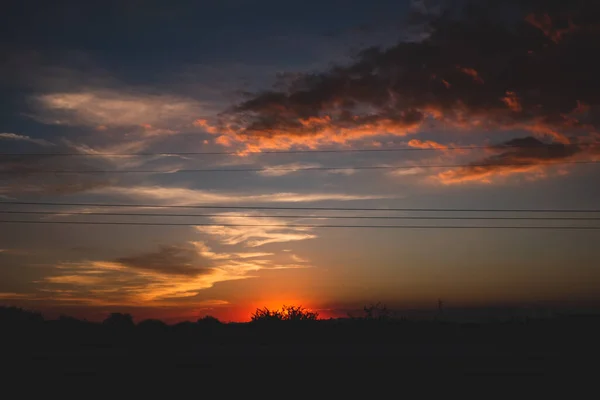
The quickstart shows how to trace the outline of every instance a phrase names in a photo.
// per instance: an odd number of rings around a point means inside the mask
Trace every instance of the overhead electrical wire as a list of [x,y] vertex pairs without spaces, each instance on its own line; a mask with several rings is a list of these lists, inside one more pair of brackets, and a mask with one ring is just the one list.
[[542,230],[600,230],[600,226],[496,226],[462,226],[458,225],[448,226],[393,225],[324,225],[302,224],[243,224],[209,223],[159,223],[137,222],[116,222],[66,221],[46,221],[8,220],[0,220],[0,224],[44,224],[67,225],[118,225],[141,226],[193,226],[216,227],[250,227],[273,228],[345,228],[358,229],[362,228],[383,229],[519,229]]
[[367,216],[363,215],[357,216],[321,215],[256,215],[248,214],[244,215],[234,214],[169,214],[147,213],[117,213],[95,212],[72,212],[50,211],[26,211],[0,210],[0,214],[37,215],[70,216],[93,216],[148,217],[184,217],[207,218],[268,218],[291,219],[367,219],[384,220],[388,219],[393,220],[514,220],[561,221],[600,221],[600,217],[495,217],[458,217],[422,216]]
[[297,207],[275,206],[241,206],[229,205],[225,206],[209,205],[172,205],[150,204],[102,203],[76,203],[48,202],[4,201],[0,201],[0,205],[26,205],[49,206],[93,207],[154,208],[177,209],[234,209],[257,210],[313,210],[336,211],[373,211],[378,212],[382,211],[395,212],[504,212],[527,213],[600,213],[600,208],[596,209],[524,209],[510,208],[500,209],[450,208],[357,208],[335,207]]
[[[456,164],[421,165],[381,166],[330,167],[301,167],[295,168],[289,167],[279,168],[275,167],[247,168],[217,168],[195,169],[178,169],[170,171],[150,170],[40,170],[0,170],[0,174],[18,174],[22,175],[29,174],[164,174],[197,173],[211,173],[264,172],[268,173],[279,172],[322,171],[376,170],[389,170],[408,169],[431,168],[461,168],[494,167],[508,167],[531,166],[543,165],[538,162],[530,162],[526,163],[500,163],[496,164],[486,163]],[[556,165],[577,164],[581,165],[590,164],[600,164],[600,160],[580,160],[576,161],[562,161],[543,163],[547,166]]]
[[33,157],[38,156],[68,156],[91,157],[117,157],[121,156],[128,157],[157,156],[186,156],[209,155],[230,155],[251,154],[255,155],[268,154],[295,154],[328,153],[352,153],[371,152],[436,151],[480,150],[485,149],[501,150],[504,149],[513,149],[550,148],[559,146],[562,147],[577,147],[600,146],[600,143],[561,144],[563,143],[526,145],[509,145],[503,144],[491,145],[469,146],[431,147],[427,148],[417,147],[387,148],[349,149],[324,149],[302,150],[276,150],[254,151],[241,152],[239,151],[217,151],[195,152],[151,152],[129,153],[63,153],[0,153],[0,156],[29,156]]

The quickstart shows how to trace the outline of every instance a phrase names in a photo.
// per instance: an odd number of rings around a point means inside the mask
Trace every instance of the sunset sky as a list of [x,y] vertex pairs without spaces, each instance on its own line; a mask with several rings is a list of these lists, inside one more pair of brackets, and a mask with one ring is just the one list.
[[[551,213],[475,212],[471,210],[600,210],[600,132],[600,8],[595,1],[476,0],[477,8],[458,1],[335,1],[207,0],[203,1],[111,0],[103,2],[10,0],[3,3],[0,19],[0,203],[0,303],[32,308],[54,316],[63,313],[97,320],[114,311],[130,312],[137,318],[180,320],[212,315],[227,321],[246,321],[255,307],[299,304],[333,317],[381,300],[396,309],[435,308],[440,297],[450,307],[483,307],[505,305],[600,306],[600,230],[530,229],[494,229],[490,227],[600,227],[600,213]],[[180,226],[63,224],[70,221],[189,224]],[[463,217],[532,217],[538,220],[467,220]],[[355,228],[356,224],[410,226],[403,229]],[[365,219],[369,217],[454,217],[459,219]],[[85,215],[81,213],[160,214],[164,216]],[[221,208],[129,207],[124,205],[167,206],[215,206]],[[460,209],[464,211],[388,211],[384,209]],[[45,223],[10,223],[6,221],[40,221]],[[330,218],[359,215],[362,219]],[[351,225],[343,228],[314,225]],[[60,156],[30,154],[68,153]]]

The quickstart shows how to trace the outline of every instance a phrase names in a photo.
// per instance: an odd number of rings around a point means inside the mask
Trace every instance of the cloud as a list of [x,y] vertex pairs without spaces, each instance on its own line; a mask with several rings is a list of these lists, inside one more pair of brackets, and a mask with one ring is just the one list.
[[[126,157],[101,154],[137,153],[145,149],[151,144],[153,139],[140,139],[94,147],[64,139],[58,142],[56,152],[73,153],[84,155],[94,155],[94,157],[57,157],[50,155],[41,155],[34,158],[27,156],[4,156],[0,166],[1,176],[0,194],[12,195],[31,194],[69,195],[112,186],[127,180],[124,176],[118,175],[88,174],[39,174],[38,172],[57,170],[71,170],[75,171],[98,170],[119,170],[140,168],[149,163],[161,161],[160,168],[164,170],[177,169],[183,167],[178,156],[158,155],[147,157]],[[156,165],[152,165],[154,169],[159,169]]]
[[62,275],[58,276],[47,277],[45,280],[50,283],[60,284],[81,285],[96,285],[104,282],[104,278],[94,276],[76,275]]
[[[557,143],[577,143],[584,139],[593,139],[600,124],[600,59],[594,55],[600,51],[600,6],[595,2],[580,0],[569,2],[511,1],[503,2],[490,0],[481,2],[446,2],[448,9],[414,18],[428,33],[423,40],[402,41],[388,48],[367,48],[360,52],[352,63],[298,76],[270,90],[248,94],[246,100],[234,105],[217,119],[203,121],[206,132],[216,135],[221,144],[256,150],[299,146],[308,148],[359,141],[368,142],[375,136],[402,136],[420,133],[432,127],[445,127],[478,133],[495,130],[523,130],[539,138],[547,138]],[[418,147],[428,146],[426,142],[412,142]]]
[[0,139],[4,140],[21,141],[32,143],[42,146],[53,146],[54,144],[48,141],[41,139],[32,138],[26,135],[22,135],[13,133],[0,133]]
[[[172,250],[167,246],[162,246],[157,252],[124,257],[114,261],[86,261],[60,264],[56,266],[57,273],[38,281],[44,291],[52,293],[55,301],[76,301],[93,305],[117,304],[122,305],[139,305],[152,301],[159,301],[164,305],[170,305],[169,299],[180,299],[194,296],[201,290],[211,287],[215,282],[247,278],[243,276],[235,276],[220,269],[209,270],[203,267],[192,266],[187,264],[194,257],[192,249],[188,252],[181,249]],[[164,266],[158,266],[161,262],[169,264]]]
[[415,168],[403,168],[391,170],[388,173],[388,175],[397,177],[400,176],[412,176],[422,174],[426,172],[427,171],[423,168],[413,167]]
[[308,260],[304,259],[301,257],[295,254],[292,254],[291,257],[293,261],[300,263],[304,263],[309,262]]
[[26,299],[30,296],[28,294],[24,293],[4,292],[0,292],[0,299],[12,300],[15,299]]
[[190,242],[196,249],[199,254],[203,257],[207,259],[214,260],[228,260],[237,258],[238,259],[244,259],[266,257],[271,256],[275,253],[259,252],[225,253],[216,253],[212,251],[210,247],[201,241],[194,241]]
[[120,196],[140,200],[150,200],[173,205],[222,204],[247,203],[251,202],[258,203],[287,203],[333,201],[348,201],[381,199],[387,197],[374,195],[358,195],[338,193],[285,193],[251,194],[210,191],[180,187],[150,186],[134,186],[130,187],[109,187],[98,190],[93,190],[89,193],[111,196]]
[[[245,279],[256,277],[250,273],[262,270],[275,270],[306,267],[298,264],[281,265],[275,264],[267,258],[273,253],[257,252],[241,252],[219,253],[215,252],[203,242],[198,241],[177,245],[161,245],[157,250],[119,258],[109,261],[91,261],[65,262],[57,264],[52,274],[37,281],[40,292],[47,293],[41,297],[57,302],[78,303],[92,305],[121,305],[138,306],[152,303],[163,306],[179,306],[191,300],[196,305],[199,300],[195,298],[201,291],[210,288],[217,282]],[[40,299],[39,294],[29,298]]]
[[308,163],[296,162],[298,163],[293,163],[277,165],[274,165],[266,167],[261,171],[257,173],[261,175],[266,176],[275,177],[287,175],[296,172],[300,169],[312,168],[316,168],[321,167],[321,164],[315,163]]
[[568,145],[558,143],[547,145],[532,136],[508,141],[502,145],[488,148],[488,152],[496,153],[469,165],[437,174],[439,181],[445,184],[451,184],[475,182],[491,183],[494,177],[506,177],[517,174],[528,174],[535,173],[540,177],[546,176],[540,167],[550,166],[564,160],[576,159],[579,155],[587,153],[586,146]]
[[[299,162],[295,163],[283,164],[267,166],[263,170],[258,172],[259,175],[270,177],[276,177],[288,175],[306,169],[317,169],[323,167],[323,165],[318,163],[308,163]],[[351,168],[345,168],[341,169],[325,170],[321,171],[329,174],[344,175],[354,175],[357,171]]]
[[413,139],[408,142],[408,146],[415,148],[426,149],[434,149],[443,150],[448,149],[449,146],[429,140],[423,141],[417,139]]
[[11,249],[4,248],[0,249],[0,255],[7,255],[22,256],[30,254],[30,252],[26,250],[20,249]]
[[131,257],[120,257],[114,261],[129,268],[136,268],[141,270],[145,270],[167,275],[171,275],[194,276],[213,273],[213,269],[205,265],[198,257],[198,253],[191,249],[175,246],[163,246],[156,252],[142,254]]
[[54,157],[50,155],[44,155],[33,157],[15,155],[3,157],[3,161],[0,165],[0,194],[11,196],[22,194],[39,194],[62,195],[77,193],[91,189],[105,187],[118,182],[120,177],[114,176],[109,177],[93,174],[65,174],[61,175],[47,174],[40,174],[40,172],[55,170],[75,170],[79,171],[101,169],[107,165],[100,160],[76,157]]
[[[312,232],[312,228],[296,227],[287,226],[289,222],[275,217],[271,218],[256,218],[255,216],[241,215],[237,213],[224,213],[220,216],[210,218],[217,224],[254,225],[262,225],[260,226],[242,226],[238,227],[224,226],[200,226],[194,227],[197,231],[214,236],[220,239],[222,243],[229,245],[243,244],[249,247],[257,247],[272,243],[281,243],[306,240],[318,237]],[[265,225],[281,225],[279,226],[263,226]]]
[[169,135],[175,132],[171,129],[166,129],[174,126],[191,125],[196,116],[207,112],[206,106],[192,99],[169,95],[158,95],[114,90],[98,89],[59,93],[54,93],[39,95],[34,98],[34,103],[38,106],[38,111],[35,117],[43,122],[51,124],[98,127],[142,127],[147,130],[149,135]]

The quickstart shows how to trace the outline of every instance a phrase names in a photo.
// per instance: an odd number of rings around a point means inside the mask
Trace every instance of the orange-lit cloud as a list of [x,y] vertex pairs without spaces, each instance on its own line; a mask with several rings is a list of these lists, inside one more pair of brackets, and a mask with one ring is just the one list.
[[417,139],[413,139],[408,142],[408,145],[411,147],[425,149],[438,149],[443,150],[448,148],[448,146],[443,144],[439,143],[429,140],[423,141]]
[[[349,146],[395,136],[417,135],[431,127],[447,127],[476,135],[494,131],[525,131],[538,138],[564,144],[580,143],[596,135],[600,121],[596,106],[600,104],[599,62],[595,56],[600,50],[600,30],[589,28],[599,21],[591,17],[599,6],[577,0],[571,4],[554,2],[542,13],[540,2],[522,1],[516,9],[511,8],[512,22],[500,20],[481,25],[477,13],[482,12],[481,20],[502,14],[502,4],[494,3],[498,10],[491,15],[473,6],[468,13],[444,13],[428,16],[432,33],[421,42],[401,42],[387,49],[370,48],[361,52],[353,63],[310,74],[300,74],[276,89],[255,93],[214,120],[198,120],[196,125],[216,137],[217,143],[246,151],[259,151],[267,149],[314,148],[329,145]],[[513,172],[538,174],[536,168],[484,166],[478,174],[490,175]],[[468,167],[463,170],[440,174],[446,181],[455,180],[475,168]],[[415,139],[411,145],[424,148],[435,145]],[[555,43],[551,45],[534,31],[540,30]],[[551,163],[543,160],[537,164],[542,169]]]
[[25,293],[5,292],[0,292],[0,299],[5,299],[9,300],[18,299],[26,299],[30,297],[30,295]]
[[525,20],[533,26],[543,32],[543,34],[555,43],[558,43],[568,35],[578,31],[582,28],[576,25],[575,25],[571,19],[567,17],[567,26],[560,28],[555,25],[557,25],[551,16],[545,13],[541,14],[530,14],[525,17]]
[[457,69],[463,73],[469,76],[473,79],[473,81],[479,84],[483,84],[486,82],[481,77],[478,71],[473,68],[463,67],[457,66]]
[[[372,137],[389,135],[404,136],[417,132],[426,114],[414,112],[398,118],[371,119],[356,115],[348,118],[347,123],[336,123],[331,116],[303,118],[287,121],[286,126],[274,127],[256,125],[236,130],[232,124],[219,125],[219,123],[213,125],[201,124],[206,132],[217,135],[216,143],[224,146],[241,145],[245,151],[259,152],[263,150],[282,150],[300,146],[314,149],[321,146],[333,144],[344,144]],[[277,113],[280,107],[276,107],[271,113]]]
[[182,205],[207,204],[228,204],[248,202],[280,203],[287,202],[294,203],[328,201],[347,201],[377,199],[386,198],[386,196],[376,195],[359,195],[339,193],[288,193],[284,192],[276,193],[251,194],[235,192],[221,192],[181,187],[154,186],[108,187],[97,191],[91,190],[90,193],[122,197],[139,200],[155,201],[161,204]]
[[[446,185],[478,182],[483,183],[492,183],[498,179],[503,179],[513,175],[525,175],[530,179],[539,179],[549,176],[545,167],[550,167],[563,160],[577,160],[582,154],[589,156],[594,154],[585,146],[580,146],[556,143],[550,146],[544,146],[542,142],[532,137],[521,139],[516,139],[508,142],[503,146],[491,147],[487,150],[495,154],[466,166],[448,170],[437,174],[435,178],[440,182]],[[557,172],[561,173],[564,169]]]
[[523,108],[519,101],[518,97],[515,92],[508,91],[505,96],[502,100],[504,101],[508,108],[515,112],[519,112],[523,111]]
[[[50,295],[55,303],[72,302],[90,305],[124,305],[133,306],[148,305],[176,307],[186,303],[204,290],[212,287],[215,283],[220,282],[252,278],[257,271],[302,268],[310,267],[303,261],[294,260],[290,263],[278,263],[272,260],[273,253],[265,252],[215,252],[203,242],[198,241],[176,246],[162,246],[156,251],[120,257],[111,261],[87,261],[57,264],[52,274],[37,282],[46,299]],[[35,300],[41,295],[33,293],[29,296],[24,295],[19,297]],[[6,298],[14,298],[7,293]],[[220,305],[228,303],[221,300]],[[195,299],[194,304],[199,304]]]

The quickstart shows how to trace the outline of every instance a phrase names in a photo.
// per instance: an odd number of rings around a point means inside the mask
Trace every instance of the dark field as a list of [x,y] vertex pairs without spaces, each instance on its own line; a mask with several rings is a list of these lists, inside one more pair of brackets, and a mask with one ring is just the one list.
[[228,374],[265,374],[298,371],[313,377],[334,376],[341,374],[371,374],[385,376],[456,376],[485,377],[489,376],[552,377],[581,376],[594,373],[599,351],[600,318],[596,316],[566,316],[546,319],[480,323],[421,322],[406,320],[368,320],[270,321],[262,323],[224,324],[214,321],[203,321],[166,325],[158,321],[136,324],[99,324],[67,319],[44,321],[40,319],[4,320],[2,327],[2,376],[85,379],[144,378],[156,377],[164,380],[186,378],[210,379]]

